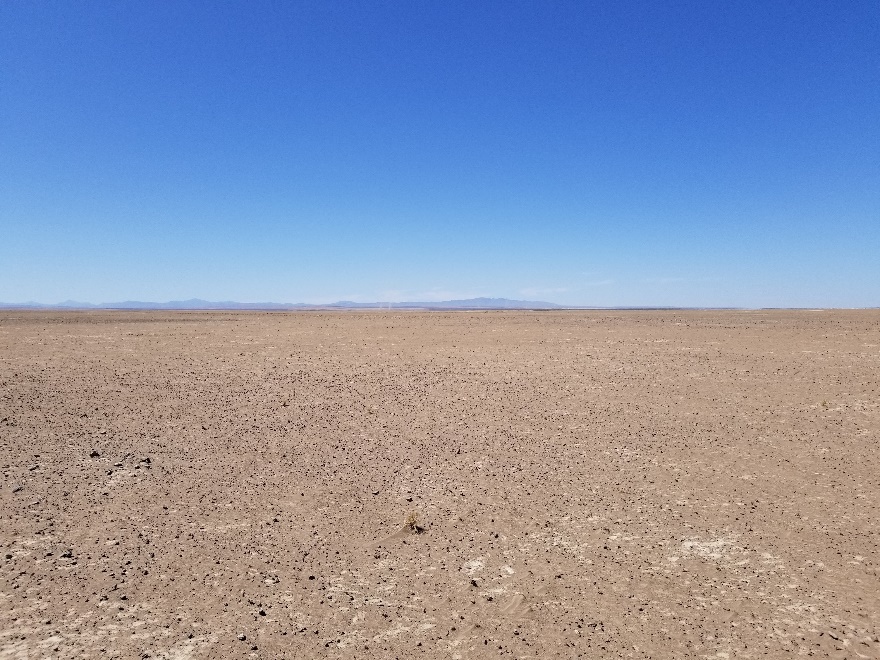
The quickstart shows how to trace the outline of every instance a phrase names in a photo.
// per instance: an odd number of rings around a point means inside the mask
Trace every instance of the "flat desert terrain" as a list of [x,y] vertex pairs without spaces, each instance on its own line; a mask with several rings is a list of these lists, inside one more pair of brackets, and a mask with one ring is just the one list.
[[880,311],[330,313],[1,312],[0,335],[0,658],[708,658],[880,658]]

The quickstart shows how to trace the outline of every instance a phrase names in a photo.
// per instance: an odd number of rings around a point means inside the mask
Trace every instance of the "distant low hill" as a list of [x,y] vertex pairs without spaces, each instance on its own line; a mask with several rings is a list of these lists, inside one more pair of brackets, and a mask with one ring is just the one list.
[[0,303],[0,308],[13,309],[67,309],[86,310],[91,309],[98,310],[102,309],[143,310],[219,310],[252,309],[258,310],[277,309],[281,310],[297,308],[308,305],[266,302],[250,303],[242,303],[231,301],[214,302],[198,299],[192,299],[183,301],[156,302],[134,301],[127,301],[95,304],[70,300],[55,304],[45,304],[33,302],[17,303]]
[[483,310],[494,309],[498,310],[509,309],[561,309],[565,307],[554,303],[538,301],[526,301],[501,298],[492,298],[481,297],[472,299],[428,302],[397,302],[383,303],[379,302],[365,303],[359,303],[348,301],[340,301],[327,306],[333,308],[355,309],[366,308],[418,309],[450,309]]
[[5,309],[112,310],[255,310],[273,311],[316,309],[402,309],[451,310],[559,309],[566,308],[555,303],[480,297],[471,299],[430,302],[376,302],[360,303],[349,301],[342,301],[326,304],[286,303],[263,302],[245,303],[230,301],[215,302],[198,299],[164,302],[128,301],[96,304],[69,300],[55,304],[46,304],[34,302],[16,303],[0,303],[0,309]]

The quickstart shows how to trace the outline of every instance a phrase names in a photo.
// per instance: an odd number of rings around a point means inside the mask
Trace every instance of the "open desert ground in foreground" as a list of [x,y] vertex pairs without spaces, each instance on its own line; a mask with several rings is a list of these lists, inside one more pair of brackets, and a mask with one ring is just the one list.
[[0,312],[0,658],[706,658],[880,658],[880,311],[328,313]]

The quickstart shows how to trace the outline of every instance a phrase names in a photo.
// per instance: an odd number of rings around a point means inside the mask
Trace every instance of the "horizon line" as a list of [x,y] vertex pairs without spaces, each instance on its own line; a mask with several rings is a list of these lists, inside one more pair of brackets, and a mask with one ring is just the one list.
[[41,310],[80,311],[268,311],[374,310],[419,311],[554,311],[577,310],[590,311],[709,310],[750,311],[773,310],[868,310],[880,308],[876,306],[851,307],[789,306],[759,306],[670,305],[656,304],[634,305],[572,305],[541,301],[483,297],[435,301],[389,301],[359,302],[341,300],[330,303],[281,303],[266,301],[259,302],[213,301],[195,298],[162,302],[128,300],[115,302],[94,303],[70,300],[57,303],[42,303],[35,301],[16,303],[0,302],[0,310],[37,311]]

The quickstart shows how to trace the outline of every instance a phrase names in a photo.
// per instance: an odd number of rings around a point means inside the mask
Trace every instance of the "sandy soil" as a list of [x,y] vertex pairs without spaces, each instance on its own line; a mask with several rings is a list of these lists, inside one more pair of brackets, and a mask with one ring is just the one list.
[[0,658],[335,658],[695,658],[880,657],[880,312],[788,312],[244,313],[0,313]]

